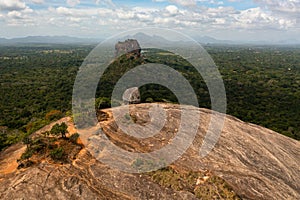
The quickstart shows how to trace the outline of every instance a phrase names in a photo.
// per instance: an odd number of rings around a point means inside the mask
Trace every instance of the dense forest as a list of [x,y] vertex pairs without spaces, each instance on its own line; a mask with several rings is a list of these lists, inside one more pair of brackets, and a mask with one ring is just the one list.
[[[29,134],[51,121],[70,113],[71,109],[72,91],[77,72],[84,59],[94,47],[93,45],[30,45],[25,46],[0,46],[0,82],[1,86],[0,95],[0,149],[22,139],[23,135]],[[227,95],[228,107],[227,113],[235,116],[245,121],[255,123],[274,130],[293,138],[300,140],[300,90],[300,47],[252,46],[216,46],[208,45],[204,47],[213,58],[219,68],[224,80]],[[210,108],[210,102],[208,90],[200,75],[185,60],[158,50],[144,52],[143,58],[135,59],[127,59],[121,57],[110,66],[99,83],[97,94],[98,99],[105,99],[106,101],[100,101],[104,107],[110,106],[107,101],[110,97],[114,83],[129,69],[143,63],[160,63],[168,65],[181,72],[190,82],[197,94],[200,106]],[[142,102],[162,101],[167,102],[177,102],[176,97],[164,87],[156,85],[146,85],[141,88]]]

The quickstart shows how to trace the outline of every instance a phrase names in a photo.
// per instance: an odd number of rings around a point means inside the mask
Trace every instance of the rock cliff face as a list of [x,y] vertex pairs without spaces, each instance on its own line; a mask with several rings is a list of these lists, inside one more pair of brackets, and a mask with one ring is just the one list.
[[[215,195],[208,197],[202,197],[202,199],[239,199],[264,199],[269,200],[276,199],[300,199],[300,143],[265,128],[243,122],[231,116],[227,116],[221,136],[213,151],[205,158],[200,158],[199,149],[203,141],[212,114],[210,110],[197,108],[185,105],[184,109],[200,113],[200,126],[194,142],[182,157],[168,167],[172,170],[165,169],[161,171],[141,174],[132,174],[118,171],[93,158],[89,152],[84,147],[72,162],[61,165],[42,161],[36,165],[25,169],[17,170],[12,164],[9,171],[3,170],[10,164],[4,161],[14,162],[24,149],[24,145],[19,144],[11,147],[0,153],[0,199],[114,199],[198,199],[197,191],[210,191],[210,187],[216,189]],[[137,139],[127,135],[119,130],[112,116],[112,109],[101,110],[102,116],[100,124],[105,133],[115,145],[132,152],[149,152],[166,145],[177,134],[174,130],[180,124],[180,106],[171,104],[160,104],[164,109],[168,118],[165,125],[160,134],[152,138],[142,139]],[[135,123],[144,124],[149,120],[149,110],[153,104],[130,105],[130,115]],[[189,116],[190,126],[195,124],[194,115]],[[175,182],[171,181],[175,176]],[[74,125],[69,122],[70,127]]]
[[140,57],[141,53],[141,48],[137,40],[131,39],[129,39],[123,42],[118,42],[115,46],[115,56],[117,57],[124,54],[130,53],[136,55],[138,57]]

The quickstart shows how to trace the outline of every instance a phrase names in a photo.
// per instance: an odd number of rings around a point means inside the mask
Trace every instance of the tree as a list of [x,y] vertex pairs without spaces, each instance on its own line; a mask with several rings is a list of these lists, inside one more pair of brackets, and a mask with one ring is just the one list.
[[24,138],[23,139],[22,141],[25,145],[26,143],[27,149],[30,149],[30,146],[32,142],[31,137],[30,139],[28,136]]
[[52,128],[50,132],[52,135],[59,135],[60,133],[60,125],[59,124],[55,124]]
[[62,138],[66,138],[66,133],[68,133],[67,127],[68,129],[68,127],[64,121],[61,125],[57,124],[54,125],[51,130],[50,133],[54,135],[58,135],[61,134]]
[[68,129],[67,131],[68,125],[67,127],[66,123],[63,122],[60,126],[60,131],[61,133],[63,138],[66,138],[66,133],[68,133]]

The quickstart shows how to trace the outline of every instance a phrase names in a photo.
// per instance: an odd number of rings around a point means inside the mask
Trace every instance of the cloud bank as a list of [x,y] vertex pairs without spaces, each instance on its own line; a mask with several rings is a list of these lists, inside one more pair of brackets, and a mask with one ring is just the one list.
[[30,0],[26,1],[16,0],[0,0],[0,24],[4,29],[3,34],[11,35],[17,28],[21,34],[28,35],[30,29],[35,31],[32,35],[41,34],[66,35],[71,33],[80,36],[94,36],[107,35],[132,28],[138,28],[151,26],[176,29],[181,30],[188,30],[216,35],[228,39],[231,32],[233,37],[243,38],[241,34],[246,34],[245,37],[255,37],[255,33],[259,34],[263,32],[266,36],[271,34],[275,37],[295,37],[299,33],[300,0],[254,0],[249,8],[243,9],[239,7],[243,2],[243,0],[218,1],[214,0],[152,0],[151,7],[145,0],[145,7],[142,3],[137,6],[132,5],[120,4],[110,0],[95,0],[91,1],[83,0],[67,0],[61,3],[51,3],[50,0]]

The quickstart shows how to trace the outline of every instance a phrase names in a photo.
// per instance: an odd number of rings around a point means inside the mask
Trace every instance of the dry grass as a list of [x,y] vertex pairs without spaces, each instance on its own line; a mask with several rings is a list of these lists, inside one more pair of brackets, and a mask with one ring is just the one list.
[[177,191],[187,191],[193,193],[197,198],[205,200],[220,199],[232,200],[236,200],[240,199],[236,193],[232,189],[223,179],[214,175],[210,172],[190,172],[186,173],[186,172],[181,173],[177,172],[170,167],[165,168],[155,172],[149,173],[153,181],[164,187],[172,188]]

